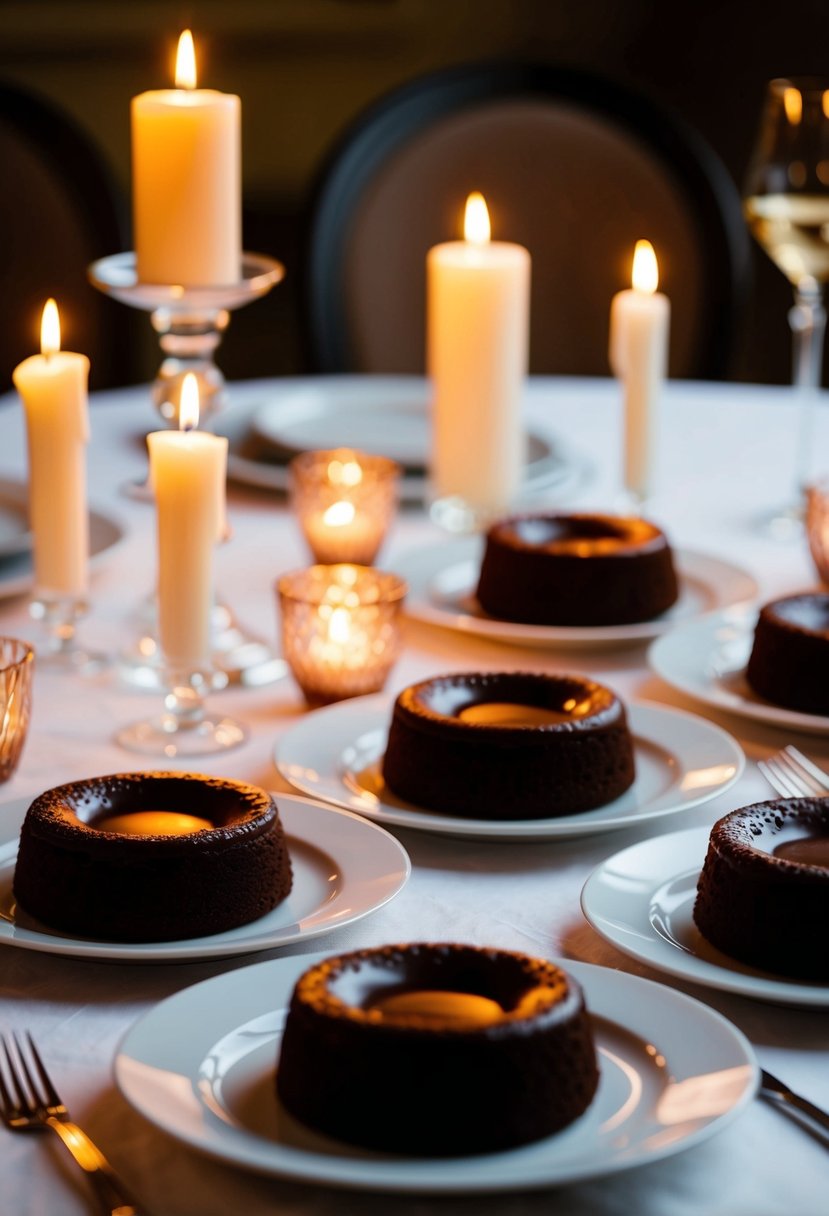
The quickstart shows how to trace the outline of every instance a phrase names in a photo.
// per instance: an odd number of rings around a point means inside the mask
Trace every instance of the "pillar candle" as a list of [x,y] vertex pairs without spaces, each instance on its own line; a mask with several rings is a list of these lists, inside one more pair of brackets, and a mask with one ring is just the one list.
[[13,380],[23,402],[26,420],[29,475],[29,512],[32,531],[36,594],[51,598],[84,597],[88,586],[89,531],[86,484],[86,447],[89,437],[87,389],[89,361],[85,355],[60,350],[59,314],[53,299],[44,308],[41,332],[41,354],[26,359],[13,371]]
[[225,285],[239,281],[241,254],[241,109],[239,96],[196,88],[195,61],[189,31],[183,32],[179,46],[175,89],[148,91],[132,99],[131,112],[134,239],[139,282],[191,286]]
[[190,670],[202,669],[210,659],[210,619],[213,601],[213,554],[224,520],[224,492],[228,440],[189,428],[198,420],[198,394],[196,378],[188,372],[182,390],[181,426],[186,429],[150,433],[147,437],[150,460],[150,478],[156,501],[158,548],[158,601],[159,635],[162,653],[169,667]]
[[658,266],[652,246],[646,241],[638,241],[634,255],[632,288],[617,293],[612,300],[610,326],[610,362],[612,371],[624,384],[624,478],[626,489],[642,500],[650,493],[661,390],[667,371],[670,318],[670,302],[664,294],[658,292]]
[[495,513],[507,507],[518,491],[524,459],[524,436],[521,415],[522,388],[528,370],[530,255],[521,245],[489,240],[489,218],[483,197],[472,194],[467,201],[464,240],[439,244],[427,254],[427,368],[432,380],[433,408],[432,475],[436,497],[458,496],[468,505],[484,513]]

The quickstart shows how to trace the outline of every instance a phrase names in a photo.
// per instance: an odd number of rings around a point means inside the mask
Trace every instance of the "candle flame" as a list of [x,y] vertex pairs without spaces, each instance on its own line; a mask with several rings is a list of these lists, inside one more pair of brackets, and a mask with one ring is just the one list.
[[783,101],[785,113],[788,120],[791,125],[795,126],[800,124],[802,117],[802,109],[803,107],[802,96],[798,89],[790,86],[785,88],[783,92]]
[[179,429],[184,431],[196,429],[199,423],[200,409],[198,382],[194,373],[188,371],[183,378],[179,409]]
[[44,306],[41,323],[41,351],[44,356],[59,352],[61,344],[60,321],[58,309],[56,302],[53,298],[49,298]]
[[822,96],[822,110],[825,118],[829,118],[829,90],[824,90]]
[[355,508],[353,503],[344,500],[333,503],[323,514],[323,521],[325,525],[333,527],[338,527],[347,525],[353,522],[355,515]]
[[196,88],[197,78],[194,43],[192,33],[189,29],[185,29],[180,35],[177,52],[175,74],[175,81],[176,87],[191,90]]
[[481,193],[473,192],[467,197],[464,222],[464,236],[466,241],[479,245],[487,244],[490,240],[491,231],[489,215],[485,199]]
[[342,645],[350,641],[351,636],[350,613],[345,607],[337,607],[332,612],[328,624],[328,636],[330,641]]
[[637,240],[633,259],[632,284],[635,290],[651,294],[657,291],[658,283],[658,264],[653,247],[648,240]]
[[362,481],[363,473],[362,468],[356,460],[350,459],[343,460],[336,458],[330,461],[327,468],[328,479],[332,485],[340,485],[351,487],[358,485]]

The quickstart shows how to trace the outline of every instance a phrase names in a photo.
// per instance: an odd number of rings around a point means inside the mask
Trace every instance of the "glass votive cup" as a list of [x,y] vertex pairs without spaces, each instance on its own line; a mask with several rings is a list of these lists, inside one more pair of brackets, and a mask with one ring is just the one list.
[[400,650],[399,615],[408,585],[398,576],[361,565],[339,563],[330,565],[319,564],[283,575],[277,582],[283,654],[309,705],[321,705],[378,691],[383,687]]
[[347,448],[303,452],[289,464],[289,487],[291,503],[304,537],[316,562],[324,564],[344,563],[371,565],[380,549],[396,509],[401,466],[392,459]]
[[17,768],[27,736],[31,712],[32,682],[35,653],[33,647],[23,641],[8,637],[0,637],[0,738],[0,783],[9,780]]
[[822,479],[808,486],[806,494],[806,529],[809,548],[814,565],[823,584],[829,588],[829,479]]

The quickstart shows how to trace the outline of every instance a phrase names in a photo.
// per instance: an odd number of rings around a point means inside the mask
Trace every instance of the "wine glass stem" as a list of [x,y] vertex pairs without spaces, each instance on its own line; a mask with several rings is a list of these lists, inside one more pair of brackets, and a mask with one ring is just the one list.
[[795,472],[797,488],[802,491],[809,485],[813,453],[814,408],[821,383],[826,314],[821,288],[816,285],[812,290],[795,289],[795,303],[788,315],[793,338],[793,383],[799,394],[801,414],[799,425]]

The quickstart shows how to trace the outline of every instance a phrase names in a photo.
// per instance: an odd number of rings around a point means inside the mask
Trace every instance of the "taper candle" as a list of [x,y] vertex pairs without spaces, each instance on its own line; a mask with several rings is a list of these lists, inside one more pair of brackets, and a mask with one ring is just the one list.
[[615,294],[611,305],[609,358],[612,371],[624,384],[624,480],[626,489],[642,501],[652,489],[653,460],[656,443],[659,400],[667,369],[670,316],[670,303],[667,297],[658,291],[658,265],[651,242],[641,240],[636,244],[633,262],[632,288]]
[[90,360],[84,355],[60,350],[60,320],[56,302],[50,299],[44,307],[41,328],[41,354],[29,357],[16,367],[12,376],[25,408],[29,473],[29,510],[32,533],[36,594],[48,597],[84,597],[88,586],[89,531],[86,482],[86,447],[89,437],[87,386]]
[[197,88],[192,36],[187,29],[180,37],[176,69],[176,89],[148,91],[132,99],[131,114],[134,235],[138,281],[147,283],[198,286],[227,285],[239,281],[241,258],[241,108],[239,96]]
[[147,437],[150,460],[150,480],[156,500],[158,545],[158,610],[160,646],[169,667],[190,670],[207,665],[210,655],[210,619],[213,602],[213,550],[221,534],[225,517],[224,492],[228,441],[224,438],[194,430],[198,422],[198,388],[196,378],[189,372],[183,382],[179,431],[151,432]]

